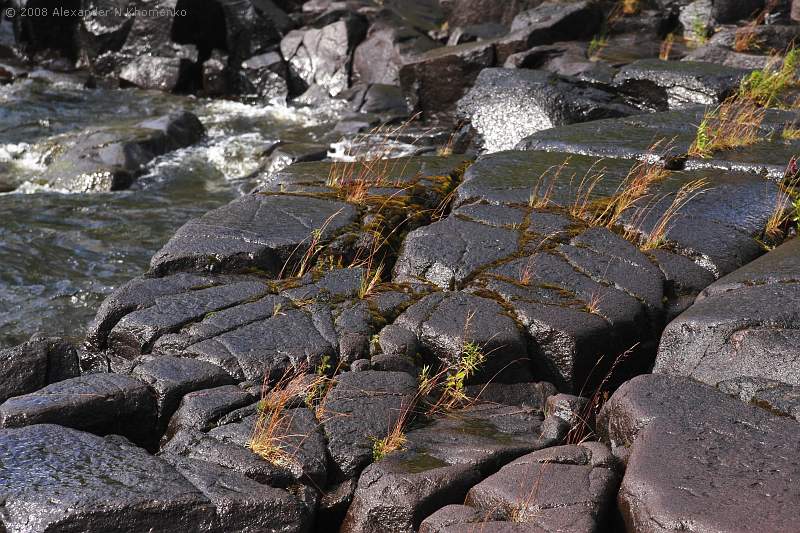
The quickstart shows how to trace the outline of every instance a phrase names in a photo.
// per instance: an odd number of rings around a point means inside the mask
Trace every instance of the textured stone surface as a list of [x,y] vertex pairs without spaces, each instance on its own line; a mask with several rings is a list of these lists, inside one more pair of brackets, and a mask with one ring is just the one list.
[[53,383],[76,376],[81,372],[78,366],[78,358],[75,348],[69,344],[59,339],[35,339],[18,346],[0,351],[0,403],[12,397],[34,392],[48,384]]
[[354,221],[356,213],[352,206],[337,202],[302,197],[253,194],[245,196],[189,222],[177,231],[176,235],[152,258],[151,267],[158,273],[180,270],[237,270],[249,267],[256,267],[276,275],[290,258],[299,261],[311,241],[313,232],[319,230],[323,243],[340,229]]
[[4,505],[0,522],[7,531],[130,531],[165,530],[185,532],[208,531],[214,517],[214,509],[210,502],[185,478],[163,461],[125,443],[54,425],[33,425],[26,428],[0,430],[0,476],[4,481],[0,491]]
[[382,439],[389,433],[407,408],[417,388],[417,380],[403,372],[364,371],[364,372],[342,374],[326,398],[325,410],[335,415],[325,420],[323,425],[328,441],[328,447],[338,475],[346,478],[355,476],[373,460],[373,439]]
[[795,480],[800,473],[797,461],[800,426],[793,420],[776,417],[757,407],[746,405],[708,386],[683,377],[649,375],[635,378],[618,389],[600,413],[599,430],[619,455],[627,456],[627,466],[618,498],[620,508],[628,530],[648,532],[676,531],[690,524],[699,531],[785,531],[794,528],[800,496]]
[[494,68],[481,71],[472,89],[458,102],[458,115],[470,122],[482,139],[484,151],[491,152],[512,149],[524,138],[538,131],[561,125],[636,114],[641,111],[626,104],[624,100],[614,93],[587,86],[536,70],[500,69]]

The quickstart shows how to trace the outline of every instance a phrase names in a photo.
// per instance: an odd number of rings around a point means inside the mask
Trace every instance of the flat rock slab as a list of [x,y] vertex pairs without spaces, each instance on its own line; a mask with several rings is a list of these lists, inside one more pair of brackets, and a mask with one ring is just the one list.
[[176,531],[185,532],[208,531],[214,519],[214,508],[206,497],[185,478],[165,462],[129,444],[54,425],[34,425],[29,427],[0,430],[0,476],[4,481],[0,491],[4,506],[0,524],[8,531],[32,532],[37,531]]
[[601,435],[612,445],[618,455],[627,456],[627,467],[617,500],[628,531],[663,532],[685,529],[687,524],[699,531],[715,532],[742,531],[792,531],[796,526],[796,511],[800,503],[800,489],[795,482],[800,474],[797,458],[800,449],[800,426],[793,420],[777,417],[757,407],[749,406],[710,387],[683,377],[646,374],[633,379],[618,389],[601,411],[598,423]]
[[800,273],[800,264],[796,259],[797,241],[790,241],[742,270],[734,272],[710,286],[697,302],[668,326],[663,335],[654,371],[658,373],[686,376],[714,385],[724,381],[744,377],[774,380],[795,386],[800,385],[800,352],[797,348],[800,337],[800,320],[796,304],[800,295],[800,284],[795,279]]
[[499,521],[531,524],[545,531],[565,531],[590,533],[601,529],[610,515],[618,483],[618,477],[614,469],[615,461],[608,448],[600,443],[587,443],[581,446],[559,446],[538,451],[520,458],[502,468],[496,473],[472,488],[467,495],[466,504],[478,508]]
[[719,103],[738,89],[741,81],[747,74],[746,70],[709,63],[686,61],[664,61],[656,59],[643,59],[623,67],[615,77],[614,82],[620,89],[643,99],[658,110],[677,109],[695,104],[711,105]]
[[324,402],[325,418],[323,424],[331,457],[341,475],[345,478],[354,477],[373,460],[373,443],[375,439],[382,439],[392,430],[397,422],[404,414],[417,390],[417,380],[404,372],[365,371],[356,373],[346,373],[339,376],[335,385],[328,394]]
[[483,404],[468,409],[437,418],[428,426],[408,432],[405,449],[393,453],[367,468],[360,478],[353,502],[341,530],[347,533],[383,532],[388,531],[409,533],[417,531],[423,519],[445,505],[462,502],[469,489],[500,466],[524,454],[551,444],[551,440],[540,438],[541,410]]
[[513,149],[520,140],[538,131],[567,124],[637,114],[641,111],[629,105],[617,94],[562,78],[539,70],[489,68],[481,71],[472,88],[458,103],[458,113],[460,117],[468,120],[481,138],[483,150],[490,152]]
[[249,268],[258,268],[276,276],[290,259],[299,263],[317,233],[322,244],[334,234],[356,220],[357,210],[350,204],[307,197],[280,195],[252,194],[240,198],[185,224],[161,250],[155,254],[151,262],[152,271],[161,274],[181,270],[210,271],[234,271]]
[[35,392],[13,398],[0,405],[0,427],[18,427],[36,424],[57,424],[103,435],[110,434],[124,435],[138,443],[152,444],[154,438],[156,407],[154,394],[145,383],[132,377],[118,374],[90,374],[49,385]]
[[401,252],[394,269],[394,279],[399,282],[417,281],[421,280],[430,282],[444,289],[455,289],[460,287],[466,279],[478,270],[510,255],[518,250],[519,232],[508,229],[493,227],[452,217],[448,217],[444,220],[413,231],[406,238]]
[[165,437],[167,440],[182,429],[194,429],[200,431],[207,431],[213,428],[216,422],[228,413],[251,404],[255,401],[255,396],[239,387],[234,385],[228,385],[187,393],[181,400],[178,408],[170,420]]

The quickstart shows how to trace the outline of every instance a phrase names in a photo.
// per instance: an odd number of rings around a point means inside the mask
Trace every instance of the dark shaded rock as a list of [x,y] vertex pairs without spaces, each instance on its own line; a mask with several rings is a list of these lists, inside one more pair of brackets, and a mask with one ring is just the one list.
[[[92,62],[99,56],[107,52],[120,50],[124,44],[130,30],[134,22],[134,18],[125,14],[128,3],[123,0],[85,0],[80,4],[85,11],[83,16],[79,20],[76,30],[78,46],[83,54]],[[108,14],[104,10],[109,10]]]
[[[366,86],[357,86],[352,89],[353,93],[348,98],[352,106],[354,111],[362,113],[385,113],[390,115],[395,114],[399,116],[408,116],[408,105],[400,88],[393,85],[375,84],[371,84]],[[363,129],[367,129],[374,124],[370,121],[369,126],[365,125]]]
[[490,152],[513,148],[519,141],[537,131],[572,123],[637,114],[638,110],[626,104],[624,100],[615,94],[596,88],[581,85],[545,72],[534,70],[502,69],[485,69],[479,75],[472,89],[458,102],[458,113],[461,118],[469,120],[483,141],[483,148]]
[[419,280],[431,282],[442,288],[451,290],[462,287],[465,281],[481,269],[516,252],[518,247],[519,232],[467,221],[454,217],[449,217],[441,221],[411,232],[406,238],[401,252],[394,269],[393,279],[401,283]]
[[166,454],[161,457],[173,466],[213,504],[216,512],[214,524],[210,530],[228,532],[273,531],[284,533],[300,533],[308,530],[312,518],[303,504],[294,496],[285,490],[271,487],[256,482],[238,473],[211,463]]
[[177,294],[198,288],[207,287],[216,283],[209,278],[180,273],[175,275],[162,278],[147,278],[137,277],[126,283],[117,289],[103,301],[87,331],[87,343],[92,350],[103,350],[106,346],[107,337],[111,330],[121,318],[132,311],[139,310],[153,305],[157,297]]
[[381,330],[378,340],[382,353],[391,356],[399,356],[411,359],[417,356],[419,348],[419,342],[417,334],[403,326],[391,324]]
[[184,111],[126,126],[102,127],[76,134],[66,134],[51,141],[58,149],[59,153],[40,177],[53,188],[76,192],[120,190],[129,187],[145,165],[157,156],[198,142],[204,135],[204,128],[195,115]]
[[259,456],[241,444],[233,442],[224,441],[194,430],[185,430],[179,432],[161,448],[161,454],[169,457],[178,456],[185,459],[203,461],[217,465],[246,477],[258,483],[275,487],[286,487],[295,480],[292,474],[285,469],[274,465]]
[[704,531],[763,530],[791,530],[796,519],[795,510],[800,502],[800,494],[794,481],[799,474],[796,458],[800,436],[800,426],[794,421],[772,415],[688,378],[658,375],[636,377],[618,389],[600,413],[598,429],[618,455],[628,455],[627,467],[618,498],[619,506],[628,529],[643,531],[673,531],[688,523]]
[[741,20],[749,20],[758,14],[764,7],[765,0],[714,0],[712,3],[712,9],[711,14],[715,21],[722,24],[729,23],[735,23]]
[[759,70],[764,68],[769,61],[769,56],[735,52],[725,47],[710,43],[707,45],[699,48],[684,56],[683,60],[695,62],[713,63],[734,68]]
[[314,85],[318,86],[334,97],[348,88],[352,56],[352,51],[364,37],[366,30],[366,21],[359,15],[349,13],[344,18],[320,28],[306,28],[289,32],[283,39],[280,46],[283,57],[288,64],[292,75],[298,82],[298,87],[290,92],[297,94]]
[[424,357],[434,363],[434,367],[455,363],[460,360],[467,345],[478,347],[486,360],[472,379],[472,383],[529,381],[530,376],[530,365],[525,338],[514,320],[509,316],[498,302],[463,292],[443,292],[429,295],[413,305],[396,320],[395,325],[404,327],[416,334]]
[[542,0],[511,0],[504,2],[498,2],[490,0],[448,0],[442,2],[445,6],[448,17],[448,22],[451,27],[462,26],[491,22],[509,25],[517,14],[524,10],[534,7],[539,4]]
[[568,76],[577,76],[596,67],[597,63],[589,60],[587,56],[587,44],[582,42],[569,41],[545,45],[535,46],[531,49],[513,54],[507,58],[503,66],[507,68],[532,69],[539,69],[556,74]]
[[471,489],[466,498],[466,504],[492,513],[496,519],[535,525],[545,531],[558,531],[591,532],[601,529],[610,514],[618,484],[618,478],[613,468],[614,462],[610,452],[603,444],[589,443],[585,446],[560,446],[534,452],[516,460]]
[[355,373],[346,373],[339,376],[335,385],[326,397],[325,411],[336,414],[327,419],[323,424],[331,457],[342,477],[347,478],[355,476],[373,460],[373,439],[384,438],[404,413],[417,389],[416,379],[403,372],[391,372],[366,371]]
[[148,353],[157,339],[165,334],[175,332],[188,323],[200,320],[208,314],[263,296],[269,289],[263,282],[244,281],[236,283],[195,290],[179,294],[156,297],[152,306],[126,314],[112,329],[107,342],[117,355],[130,359],[144,353]]
[[159,274],[177,270],[194,270],[227,271],[255,267],[276,275],[291,257],[298,262],[309,245],[313,231],[319,231],[321,244],[328,241],[332,235],[355,220],[356,210],[352,205],[306,197],[253,194],[245,196],[185,224],[161,250],[155,254],[150,267]]
[[708,270],[698,265],[686,257],[675,254],[666,250],[653,250],[648,253],[654,259],[664,275],[666,280],[669,285],[668,292],[679,295],[689,295],[694,296],[714,282],[714,275]]
[[255,396],[237,386],[229,385],[187,393],[183,396],[177,410],[171,418],[164,438],[168,440],[182,429],[194,429],[200,431],[209,431],[220,418],[232,411],[253,403]]
[[463,27],[455,27],[450,33],[447,44],[453,46],[470,42],[491,40],[505,35],[508,31],[508,26],[497,23],[488,22],[479,24],[470,25]]
[[427,115],[445,112],[452,109],[460,98],[464,95],[474,82],[481,70],[493,65],[495,60],[494,46],[490,43],[481,42],[460,45],[452,47],[440,47],[414,57],[402,66],[399,73],[401,86],[412,107],[421,111]]
[[547,382],[529,382],[525,383],[515,383],[511,384],[491,383],[467,386],[464,391],[467,396],[482,402],[505,405],[515,405],[544,412],[546,401],[550,395],[556,394],[556,387]]
[[391,454],[367,468],[361,476],[355,496],[341,529],[342,533],[383,532],[412,532],[418,529],[423,519],[445,505],[462,502],[470,488],[505,463],[529,452],[546,446],[552,442],[538,438],[541,414],[525,408],[487,405],[483,404],[437,418],[428,426],[408,432],[405,448]]
[[184,532],[209,531],[214,519],[214,506],[182,476],[165,462],[133,446],[55,425],[34,425],[26,428],[0,430],[0,476],[5,481],[0,491],[4,504],[4,512],[0,524],[10,531],[145,531],[154,530]]
[[13,398],[0,405],[0,427],[17,427],[53,423],[102,435],[115,434],[126,436],[135,442],[147,445],[152,444],[156,410],[155,397],[145,383],[132,377],[116,374],[92,374],[69,379],[49,385],[35,392]]
[[644,59],[623,67],[615,77],[614,82],[623,91],[639,98],[648,105],[658,110],[679,109],[695,104],[715,105],[721,102],[736,90],[748,71],[709,63],[683,61],[679,62],[651,59]]
[[234,380],[219,367],[205,362],[191,359],[166,356],[161,356],[137,365],[133,370],[132,374],[149,385],[156,392],[157,408],[157,424],[159,432],[163,432],[166,428],[168,422],[177,409],[180,401],[185,394],[202,389],[209,389],[223,385],[231,384]]
[[278,52],[271,52],[252,57],[243,62],[240,69],[241,85],[240,91],[247,96],[253,96],[268,103],[277,104],[285,104],[288,96],[287,73],[285,63]]
[[0,350],[0,404],[9,398],[33,392],[49,384],[57,382],[80,375],[76,349],[67,342],[57,338],[38,338],[12,348]]
[[371,363],[372,369],[382,371],[403,372],[416,377],[420,370],[416,365],[413,358],[396,355],[378,354],[373,357]]
[[221,96],[229,93],[231,84],[230,79],[230,73],[228,67],[229,58],[221,53],[217,52],[202,63],[202,93],[207,96]]
[[398,27],[390,21],[386,22],[379,21],[370,28],[366,38],[354,51],[353,62],[353,78],[362,83],[373,84],[400,85],[399,72],[403,64],[412,57],[437,47],[439,45],[423,34],[410,27]]
[[549,44],[559,41],[589,39],[600,30],[604,16],[598,3],[588,1],[564,2],[548,1],[536,7],[519,13],[512,22],[510,34],[495,41],[498,64],[503,64],[510,55],[526,50],[538,45]]

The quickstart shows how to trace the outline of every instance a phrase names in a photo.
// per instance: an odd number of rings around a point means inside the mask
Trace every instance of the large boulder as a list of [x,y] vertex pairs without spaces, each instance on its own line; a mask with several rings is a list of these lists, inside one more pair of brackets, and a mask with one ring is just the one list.
[[47,385],[79,375],[78,356],[74,346],[60,339],[35,339],[15,347],[0,351],[0,404],[9,398],[33,392]]
[[491,22],[499,23],[509,26],[515,16],[522,11],[535,7],[543,0],[510,0],[503,2],[497,2],[493,0],[443,0],[442,3],[445,7],[448,16],[447,20],[450,27],[467,26]]
[[715,21],[722,24],[735,23],[744,20],[749,20],[755,17],[765,7],[765,0],[714,0],[712,3],[712,16]]
[[8,531],[164,531],[186,532],[209,531],[214,519],[215,510],[210,501],[183,476],[165,462],[119,438],[104,438],[55,425],[34,425],[22,428],[0,430],[0,478],[4,479],[0,490],[3,506],[0,527]]
[[629,105],[618,95],[571,80],[562,78],[537,70],[525,70],[492,68],[483,70],[479,75],[473,87],[458,103],[458,117],[469,120],[482,140],[482,147],[489,152],[511,149],[524,138],[538,131],[567,124],[638,114],[639,110]]
[[353,78],[357,81],[370,84],[376,84],[399,85],[399,71],[404,62],[413,56],[428,51],[438,46],[435,42],[423,34],[411,28],[396,25],[391,21],[378,21],[370,27],[367,37],[354,51],[353,64]]
[[128,188],[143,170],[145,165],[157,156],[196,143],[203,137],[205,129],[196,116],[184,111],[128,125],[101,127],[75,134],[66,134],[49,140],[48,144],[55,155],[40,178],[50,187],[74,192],[111,191]]
[[800,294],[800,263],[798,249],[800,240],[795,239],[708,287],[695,304],[668,326],[663,335],[654,371],[658,373],[686,376],[714,385],[724,381],[743,377],[773,380],[796,386],[800,385],[800,368],[797,345],[800,338],[800,320],[798,316],[796,302]]
[[493,65],[495,61],[494,47],[492,43],[480,42],[436,48],[412,58],[401,67],[399,75],[402,88],[412,106],[428,115],[450,111],[467,91],[482,70]]
[[800,448],[800,426],[793,420],[775,416],[757,407],[747,405],[708,386],[684,377],[657,375],[645,375],[633,379],[617,390],[601,411],[598,422],[599,433],[627,463],[618,498],[619,507],[628,531],[664,532],[680,530],[689,524],[698,531],[718,532],[735,531],[785,531],[794,529],[800,496],[796,481],[800,471],[796,458]]
[[359,15],[351,13],[343,18],[320,28],[306,28],[289,32],[282,40],[280,46],[281,52],[288,65],[296,85],[292,89],[292,94],[298,94],[313,86],[317,86],[331,96],[336,96],[348,88],[353,50],[362,40],[366,31],[366,21]]

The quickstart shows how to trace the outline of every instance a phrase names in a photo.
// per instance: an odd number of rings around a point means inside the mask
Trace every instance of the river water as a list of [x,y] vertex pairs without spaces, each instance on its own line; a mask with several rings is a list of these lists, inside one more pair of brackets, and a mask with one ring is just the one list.
[[[130,89],[123,90],[85,89],[69,80],[50,82],[28,79],[0,87],[0,191],[12,191],[0,193],[0,348],[16,344],[39,332],[81,340],[86,326],[105,296],[119,285],[146,270],[150,258],[183,223],[251,189],[255,181],[245,178],[258,169],[259,155],[277,141],[330,141],[338,111],[253,105],[220,100],[208,100]],[[70,194],[46,189],[36,182],[37,172],[41,172],[41,143],[53,135],[122,120],[153,117],[182,107],[196,113],[207,129],[207,138],[201,144],[155,159],[132,189],[123,192]]]

